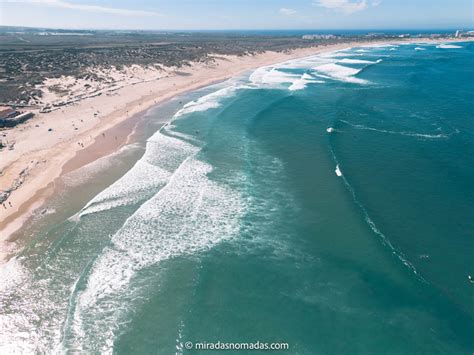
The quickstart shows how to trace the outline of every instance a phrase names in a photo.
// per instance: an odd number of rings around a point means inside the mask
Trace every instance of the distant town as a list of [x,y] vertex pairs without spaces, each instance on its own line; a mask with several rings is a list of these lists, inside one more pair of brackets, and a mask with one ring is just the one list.
[[[444,34],[412,34],[408,33],[392,34],[373,32],[360,36],[361,38],[370,39],[394,39],[401,38],[399,39],[408,38],[434,38],[432,39],[441,38],[460,38],[464,37],[467,38],[474,37],[474,31],[469,31],[457,30],[453,33],[448,35]],[[340,35],[334,34],[306,34],[302,36],[302,39],[307,40],[334,40],[338,39],[347,38],[347,36]]]

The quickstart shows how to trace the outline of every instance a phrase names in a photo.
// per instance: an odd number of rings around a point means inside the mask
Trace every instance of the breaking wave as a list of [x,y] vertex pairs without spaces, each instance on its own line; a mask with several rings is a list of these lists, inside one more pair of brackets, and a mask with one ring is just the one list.
[[177,117],[195,112],[200,112],[209,110],[220,106],[220,100],[221,100],[234,94],[238,90],[247,87],[243,86],[228,86],[212,93],[204,96],[194,101],[192,101],[184,105],[183,108],[176,113],[175,117]]
[[436,48],[443,49],[456,49],[463,48],[462,46],[450,44],[439,44],[441,45],[437,45]]
[[310,75],[305,73],[298,79],[294,81],[293,81],[292,85],[288,88],[290,91],[301,90],[306,88],[307,84],[312,83],[324,83],[324,81],[320,80],[316,80]]
[[239,228],[239,219],[244,210],[244,204],[236,191],[210,180],[207,176],[212,170],[211,166],[199,160],[193,155],[184,161],[169,180],[168,184],[140,207],[111,239],[111,243],[99,256],[81,282],[85,283],[84,289],[75,295],[66,325],[63,347],[91,351],[111,352],[116,331],[121,324],[127,321],[127,315],[131,308],[130,300],[139,297],[141,288],[134,288],[133,280],[135,275],[146,268],[166,259],[207,250],[216,244],[235,235]]
[[[190,142],[198,143],[194,138],[183,133],[171,131],[171,123],[167,123],[147,141],[145,154],[125,175],[97,195],[77,214],[70,219],[75,220],[86,215],[122,206],[135,204],[150,198],[158,190],[166,185],[175,171],[185,159],[199,151],[199,145]],[[249,87],[242,85],[233,85],[218,90],[186,104],[172,117],[171,122],[185,115],[195,112],[200,112],[219,107],[221,100],[234,94],[237,90]]]
[[183,160],[192,154],[198,151],[198,148],[182,140],[164,135],[160,130],[148,140],[145,154],[133,167],[129,172],[106,189],[101,192],[90,201],[78,214],[79,217],[109,209],[125,205],[133,204],[145,199],[156,190],[164,186]]
[[324,64],[313,68],[317,73],[324,75],[323,77],[328,77],[334,79],[351,83],[364,84],[369,83],[366,80],[354,77],[363,69],[356,69],[340,65],[333,63]]
[[[290,84],[287,90],[293,91],[305,89],[308,84],[313,83],[322,83],[325,81],[318,80],[306,73],[302,75],[284,72],[273,67],[263,67],[256,70],[250,75],[249,79],[252,83],[254,85],[258,87],[263,86],[277,87],[283,84]],[[287,64],[288,66],[291,64]]]
[[375,61],[363,60],[355,59],[345,58],[337,61],[338,63],[351,64],[376,64],[382,62],[382,59],[379,59]]
[[[239,222],[245,205],[239,192],[222,183],[211,180],[208,176],[214,168],[197,157],[201,149],[199,144],[192,144],[195,140],[183,133],[172,130],[174,126],[168,123],[148,139],[145,154],[124,176],[92,199],[79,213],[76,218],[125,205],[141,204],[111,238],[109,244],[77,279],[71,295],[67,317],[63,329],[59,352],[76,351],[111,353],[117,330],[126,322],[133,307],[133,301],[140,298],[146,287],[136,285],[137,274],[160,262],[174,257],[206,251],[221,241],[232,237],[239,231]],[[186,114],[218,107],[222,98],[231,95],[238,87],[233,86],[222,89],[187,104],[172,119],[177,119]]]
[[299,75],[287,73],[271,67],[263,67],[257,69],[250,75],[249,80],[255,85],[260,85],[264,84],[271,85],[286,83],[290,83],[298,79]]

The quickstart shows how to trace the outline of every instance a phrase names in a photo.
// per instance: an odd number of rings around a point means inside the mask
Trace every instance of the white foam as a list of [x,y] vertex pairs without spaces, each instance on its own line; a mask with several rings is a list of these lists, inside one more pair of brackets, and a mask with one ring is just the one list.
[[357,59],[343,58],[345,59],[338,60],[337,63],[352,64],[374,64],[382,62],[382,59],[378,59],[377,61],[361,60]]
[[291,91],[295,91],[305,89],[306,87],[307,82],[306,81],[302,79],[299,79],[294,82],[293,83],[288,89]]
[[371,45],[366,45],[362,47],[364,48],[394,48],[398,47],[398,45],[390,44],[369,44]]
[[[75,311],[76,289],[74,285],[72,295],[67,282],[67,289],[49,286],[60,279],[59,286],[64,285],[62,277],[70,278],[67,252],[59,261],[34,269],[35,276],[40,275],[38,280],[32,278],[30,269],[24,273],[20,264],[14,258],[0,270],[0,289],[2,300],[12,299],[14,308],[8,313],[0,314],[0,352],[9,353],[12,348],[26,353],[46,353],[55,349],[62,353],[66,349],[80,351],[85,348],[106,352],[112,345],[112,338],[106,338],[118,327],[118,322],[107,323],[111,309],[105,310],[102,306],[112,304],[106,295],[118,296],[114,290],[127,298],[127,293],[120,293],[120,287],[127,288],[130,280],[141,265],[149,265],[164,258],[206,249],[221,240],[233,235],[242,208],[238,193],[208,180],[209,165],[189,159],[201,149],[189,142],[188,137],[180,132],[170,131],[165,127],[153,135],[147,142],[145,154],[125,175],[92,199],[73,219],[93,213],[128,204],[145,201],[112,239],[114,245],[106,249],[93,266],[88,285],[103,285],[105,301],[101,295],[86,304],[86,309],[97,308],[104,312],[104,320],[82,317],[81,308],[70,317],[67,307]],[[97,335],[102,332],[101,325],[105,323],[110,331],[105,334],[100,348],[96,348],[92,341],[94,331]],[[123,312],[128,303],[121,300],[114,304],[113,311]],[[37,318],[38,314],[47,315],[48,322],[38,330]],[[103,162],[87,167],[87,171],[96,171],[104,168]],[[72,321],[72,329],[62,333],[65,313],[69,325]],[[69,334],[75,335],[73,349],[69,348]],[[171,217],[175,218],[179,234],[172,230],[173,222]],[[153,231],[159,231],[155,241],[149,239]],[[66,340],[58,350],[55,346],[62,340]],[[81,328],[89,322],[94,325]],[[49,278],[41,277],[43,271]],[[222,90],[217,96],[226,94]],[[80,273],[80,278],[88,275]],[[214,100],[216,94],[209,97]],[[174,134],[180,138],[168,136]],[[77,278],[75,285],[80,284]],[[68,295],[72,298],[67,302]],[[149,224],[154,221],[153,227]]]
[[324,81],[320,80],[316,80],[310,75],[305,73],[298,79],[294,80],[288,89],[291,91],[293,91],[305,89],[308,84],[315,83],[324,83]]
[[294,74],[286,73],[275,68],[271,67],[263,67],[257,69],[250,75],[249,79],[253,84],[258,85],[264,84],[271,85],[286,83],[291,83],[300,78],[300,75]]
[[156,133],[148,140],[145,154],[124,176],[115,182],[92,199],[78,214],[79,217],[125,205],[133,204],[149,196],[156,190],[164,186],[177,168],[187,157],[198,151],[198,148],[182,140],[164,135],[161,130]]
[[322,73],[324,75],[328,76],[333,79],[353,83],[364,84],[368,81],[361,79],[353,77],[362,70],[339,65],[334,63],[329,63],[312,68],[318,73]]
[[[200,148],[188,142],[195,142],[194,138],[179,132],[169,131],[172,126],[169,121],[148,140],[144,156],[125,175],[95,197],[77,214],[69,219],[76,220],[85,215],[117,207],[136,203],[146,198],[156,190],[164,186],[177,168],[187,157],[197,152]],[[180,118],[184,115],[219,107],[222,99],[230,96],[240,89],[251,87],[244,85],[231,85],[206,95],[196,100],[187,103],[173,116],[172,121]],[[162,133],[168,130],[168,136]]]
[[[327,62],[327,58],[330,58],[334,52],[329,52],[327,53],[317,54],[306,57],[288,60],[288,61],[276,65],[264,67],[268,70],[272,68],[284,69],[292,68],[290,69],[305,68],[310,68],[313,66]],[[349,56],[352,54],[347,54],[343,56]]]
[[419,51],[423,51],[427,49],[420,47],[419,47],[415,47],[414,50]]
[[239,193],[225,186],[210,180],[207,176],[212,170],[211,166],[191,156],[183,163],[166,186],[138,209],[112,238],[112,245],[106,248],[94,263],[88,276],[85,289],[77,294],[72,316],[66,325],[71,335],[65,343],[65,347],[78,348],[90,346],[92,338],[96,342],[93,349],[89,348],[83,349],[111,353],[116,331],[122,322],[126,322],[129,316],[130,300],[140,296],[143,286],[134,288],[134,277],[141,270],[167,259],[183,255],[195,254],[208,250],[223,240],[230,238],[238,233],[240,216],[244,213],[242,198]]
[[6,290],[10,289],[19,284],[24,280],[26,276],[25,271],[23,267],[16,257],[13,257],[7,262],[1,265],[0,270],[0,292],[6,291]]
[[[42,337],[45,330],[38,326],[38,315],[41,311],[46,312],[49,310],[41,304],[42,300],[37,298],[44,293],[38,289],[38,284],[32,284],[32,280],[31,271],[24,267],[20,259],[14,257],[5,264],[1,264],[0,274],[0,354],[27,354],[46,353],[46,349],[43,345],[47,340]],[[48,322],[54,323],[53,319],[48,319]],[[50,332],[49,336],[54,336],[54,332]]]
[[[325,81],[317,80],[312,76],[306,73],[302,75],[284,72],[274,67],[264,67],[256,69],[250,76],[249,80],[255,85],[259,87],[263,85],[264,86],[277,87],[283,84],[290,84],[288,90],[292,91],[301,90],[311,83],[322,83]],[[298,64],[294,62],[287,62],[285,65],[286,68],[294,67],[298,67]]]
[[228,86],[212,93],[204,96],[194,101],[192,101],[184,105],[182,109],[177,112],[175,116],[176,117],[195,112],[201,112],[220,107],[220,102],[223,98],[228,97],[235,93],[239,89],[243,86]]
[[463,48],[462,46],[450,44],[440,44],[436,46],[436,48],[445,49],[452,49]]

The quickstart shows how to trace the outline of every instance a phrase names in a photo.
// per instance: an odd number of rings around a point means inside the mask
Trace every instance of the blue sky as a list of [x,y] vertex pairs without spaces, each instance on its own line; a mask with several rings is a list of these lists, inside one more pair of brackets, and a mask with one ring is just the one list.
[[319,29],[390,29],[457,28],[472,29],[474,25],[474,0],[153,0],[4,0],[0,0],[0,25],[65,28],[124,29]]

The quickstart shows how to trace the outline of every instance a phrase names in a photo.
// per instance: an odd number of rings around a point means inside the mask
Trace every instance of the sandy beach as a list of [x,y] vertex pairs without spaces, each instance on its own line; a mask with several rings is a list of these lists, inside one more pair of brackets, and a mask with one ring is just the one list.
[[[134,122],[132,118],[152,107],[172,98],[176,95],[221,81],[255,68],[288,60],[336,50],[353,46],[371,45],[376,43],[349,42],[335,45],[300,49],[287,53],[267,52],[251,56],[216,56],[213,64],[195,63],[185,68],[163,68],[163,70],[152,70],[136,67],[119,76],[114,81],[95,90],[93,94],[88,95],[78,83],[70,83],[68,87],[77,86],[74,90],[74,98],[50,112],[35,112],[34,118],[12,129],[1,131],[2,139],[13,145],[13,149],[3,149],[0,164],[0,190],[8,190],[12,192],[0,208],[0,263],[16,252],[12,237],[21,237],[21,228],[35,210],[41,207],[44,202],[54,191],[54,181],[65,172],[74,170],[102,156],[109,154],[127,142],[128,137],[134,128]],[[56,103],[58,98],[45,92],[44,99]],[[430,40],[416,38],[402,42],[426,42]],[[121,124],[120,134],[110,133]],[[61,80],[57,80],[49,85],[61,84]],[[64,82],[72,79],[63,77]],[[443,39],[436,42],[448,42]]]

